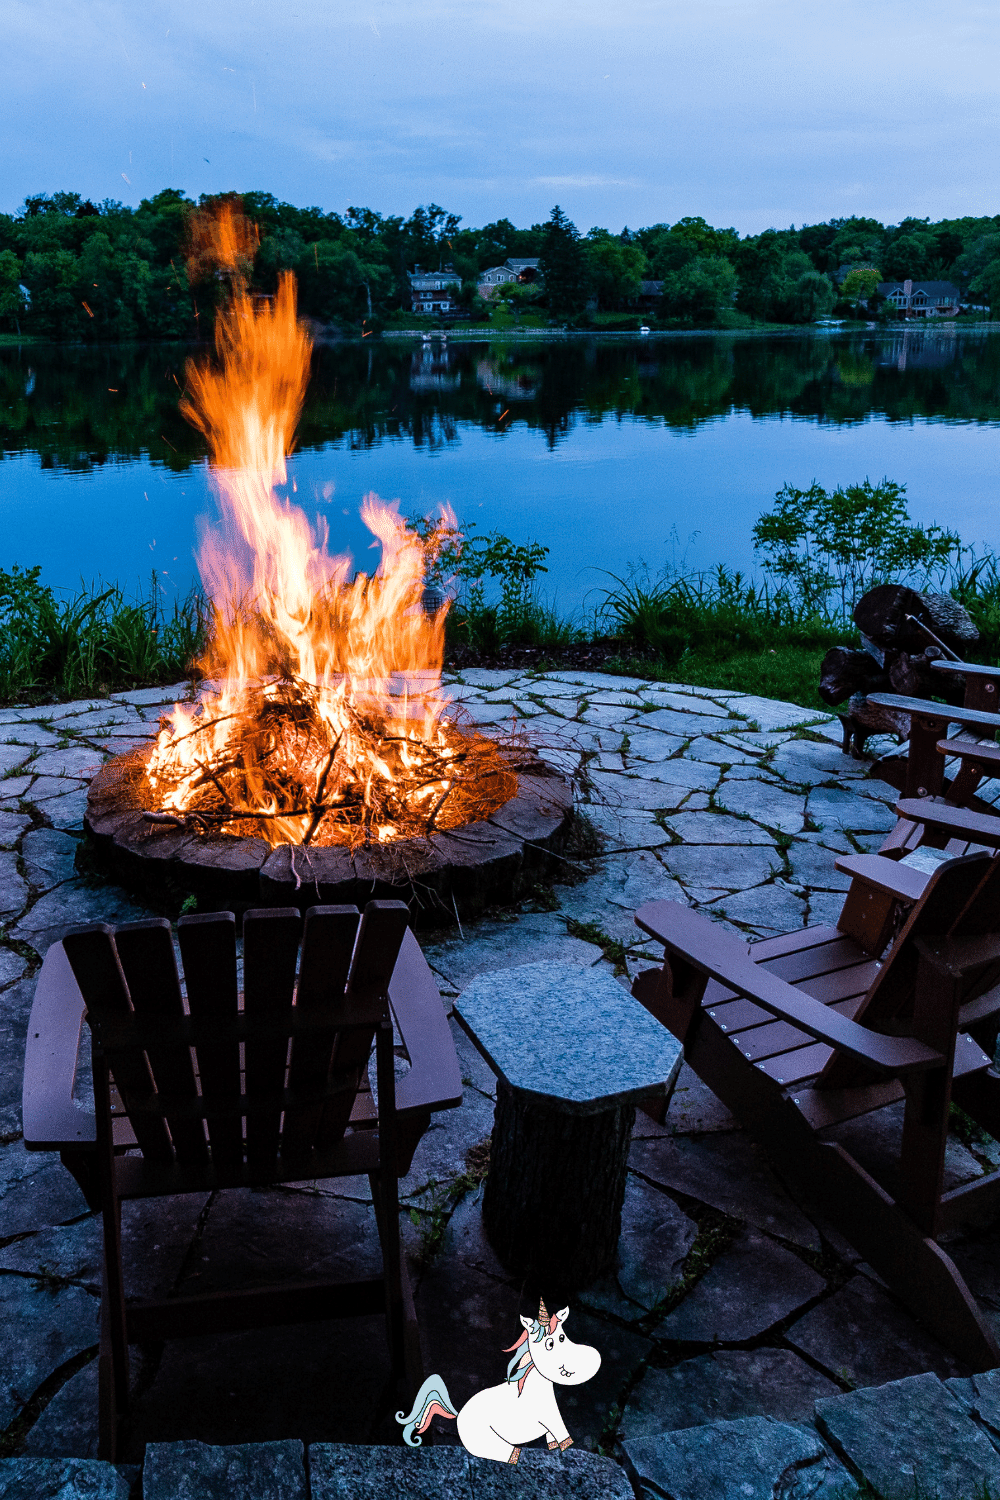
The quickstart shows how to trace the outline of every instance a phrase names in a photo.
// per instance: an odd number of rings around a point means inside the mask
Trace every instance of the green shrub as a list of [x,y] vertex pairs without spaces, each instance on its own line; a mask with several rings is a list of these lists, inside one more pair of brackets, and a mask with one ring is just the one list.
[[129,600],[117,585],[58,600],[50,587],[40,582],[40,566],[25,570],[16,564],[10,572],[0,571],[0,700],[11,701],[54,696],[70,698],[138,685],[176,681],[188,671],[205,643],[205,613],[202,601],[194,592],[166,614],[157,601],[155,579],[148,599]]

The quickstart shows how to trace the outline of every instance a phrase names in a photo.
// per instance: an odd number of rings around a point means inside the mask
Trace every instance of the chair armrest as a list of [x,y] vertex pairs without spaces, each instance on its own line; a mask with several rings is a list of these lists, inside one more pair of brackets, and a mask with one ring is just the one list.
[[38,980],[29,1021],[24,1070],[22,1104],[24,1145],[31,1150],[49,1150],[85,1147],[96,1143],[96,1126],[94,1113],[74,1103],[73,1094],[85,1004],[61,942],[49,947]]
[[900,1074],[942,1065],[942,1055],[914,1039],[888,1036],[873,1032],[833,1010],[752,962],[746,945],[700,914],[672,901],[647,902],[636,912],[635,923],[663,943],[669,953],[675,953],[732,990],[761,1005],[765,1010],[817,1039],[882,1072]]
[[901,799],[895,809],[901,817],[933,827],[943,828],[954,837],[959,837],[969,842],[1000,849],[1000,818],[956,805],[940,797]]
[[914,869],[899,862],[876,854],[838,857],[835,862],[836,869],[851,876],[865,885],[892,895],[897,899],[914,902],[919,899],[931,877],[931,873]]
[[984,677],[991,680],[1000,681],[1000,667],[943,658],[937,658],[930,662],[932,669],[966,677]]
[[462,1101],[463,1086],[455,1046],[439,991],[413,932],[408,928],[404,936],[389,987],[390,1005],[411,1064],[410,1071],[397,1081],[396,1098],[397,1111],[438,1110],[459,1106]]
[[971,709],[900,695],[876,693],[867,695],[868,702],[896,710],[949,723],[957,723],[966,727],[995,731],[1000,728],[1000,714],[982,710]]

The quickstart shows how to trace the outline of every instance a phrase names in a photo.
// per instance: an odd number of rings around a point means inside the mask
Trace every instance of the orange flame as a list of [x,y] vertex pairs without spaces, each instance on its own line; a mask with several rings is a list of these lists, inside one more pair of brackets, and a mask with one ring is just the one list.
[[[164,809],[182,811],[196,805],[200,789],[214,784],[240,827],[244,815],[258,819],[255,829],[272,842],[309,840],[319,828],[321,806],[334,809],[322,841],[390,840],[398,831],[384,809],[401,803],[392,786],[416,766],[415,750],[430,747],[438,770],[457,753],[454,728],[440,722],[445,703],[439,692],[446,606],[430,617],[422,607],[426,560],[446,533],[454,535],[454,516],[446,514],[426,545],[400,518],[397,506],[367,495],[360,514],[383,548],[377,575],[350,577],[351,559],[328,555],[325,530],[315,535],[303,513],[274,493],[283,482],[308,379],[312,339],[296,315],[296,285],[291,273],[282,274],[274,300],[250,297],[244,268],[255,237],[229,201],[212,216],[194,216],[195,261],[202,266],[209,251],[231,276],[231,300],[216,318],[216,365],[189,363],[182,412],[208,439],[223,526],[203,529],[197,564],[214,610],[214,630],[204,667],[217,682],[194,710],[176,706],[171,728],[162,730],[146,771]],[[432,810],[450,789],[446,773],[427,775],[426,755],[403,811]],[[371,812],[346,836],[337,815],[338,787],[353,806],[359,782],[366,786]],[[321,732],[296,732],[304,712]],[[240,795],[232,801],[234,767]],[[373,712],[382,728],[371,733]]]

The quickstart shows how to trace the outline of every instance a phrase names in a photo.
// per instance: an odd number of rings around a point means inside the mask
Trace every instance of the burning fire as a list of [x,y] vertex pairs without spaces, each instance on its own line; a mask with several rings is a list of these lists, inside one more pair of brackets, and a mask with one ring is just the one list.
[[383,548],[378,571],[351,578],[351,558],[330,556],[325,527],[314,533],[304,514],[274,492],[283,482],[308,379],[312,340],[296,315],[296,284],[292,273],[282,273],[274,300],[252,299],[245,274],[255,246],[254,230],[230,203],[214,216],[198,215],[193,236],[195,261],[215,263],[230,279],[231,295],[216,324],[217,363],[189,361],[183,414],[207,436],[222,525],[202,530],[197,564],[214,612],[212,636],[202,667],[214,684],[191,709],[177,704],[145,767],[157,811],[146,816],[206,832],[259,835],[269,842],[358,847],[455,827],[488,814],[514,794],[516,781],[495,742],[445,720],[440,681],[447,603],[431,615],[422,607],[426,567],[456,523],[447,513],[425,542],[400,519],[398,508],[368,494],[360,514]]

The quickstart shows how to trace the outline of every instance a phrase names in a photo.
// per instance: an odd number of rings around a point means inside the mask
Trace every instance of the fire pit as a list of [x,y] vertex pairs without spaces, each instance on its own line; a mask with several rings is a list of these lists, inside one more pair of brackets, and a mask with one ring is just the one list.
[[512,901],[554,865],[571,814],[573,793],[563,777],[526,749],[505,756],[513,794],[487,817],[444,831],[352,848],[342,845],[270,844],[260,836],[200,832],[149,818],[147,764],[156,747],[152,744],[107,763],[91,784],[86,822],[99,863],[117,880],[161,903],[194,894],[202,906],[242,908],[255,905],[363,904],[374,896],[408,900],[415,925],[432,925],[477,912],[487,905]]
[[351,574],[351,558],[329,555],[325,519],[314,525],[281,489],[308,378],[312,341],[296,314],[294,276],[283,273],[274,299],[253,298],[247,285],[256,232],[230,202],[219,213],[195,215],[189,272],[228,277],[231,296],[216,318],[216,363],[188,361],[182,411],[208,438],[220,522],[203,528],[197,564],[213,609],[209,643],[201,665],[207,680],[197,705],[176,705],[153,744],[107,765],[92,784],[86,823],[98,849],[117,876],[146,891],[191,892],[207,903],[342,902],[405,892],[417,915],[469,910],[517,893],[523,881],[547,863],[571,811],[566,783],[520,744],[498,742],[452,716],[440,685],[448,597],[427,588],[427,576],[445,542],[460,545],[453,515],[446,510],[420,534],[400,518],[398,506],[367,495],[360,514],[382,548],[377,572]]

